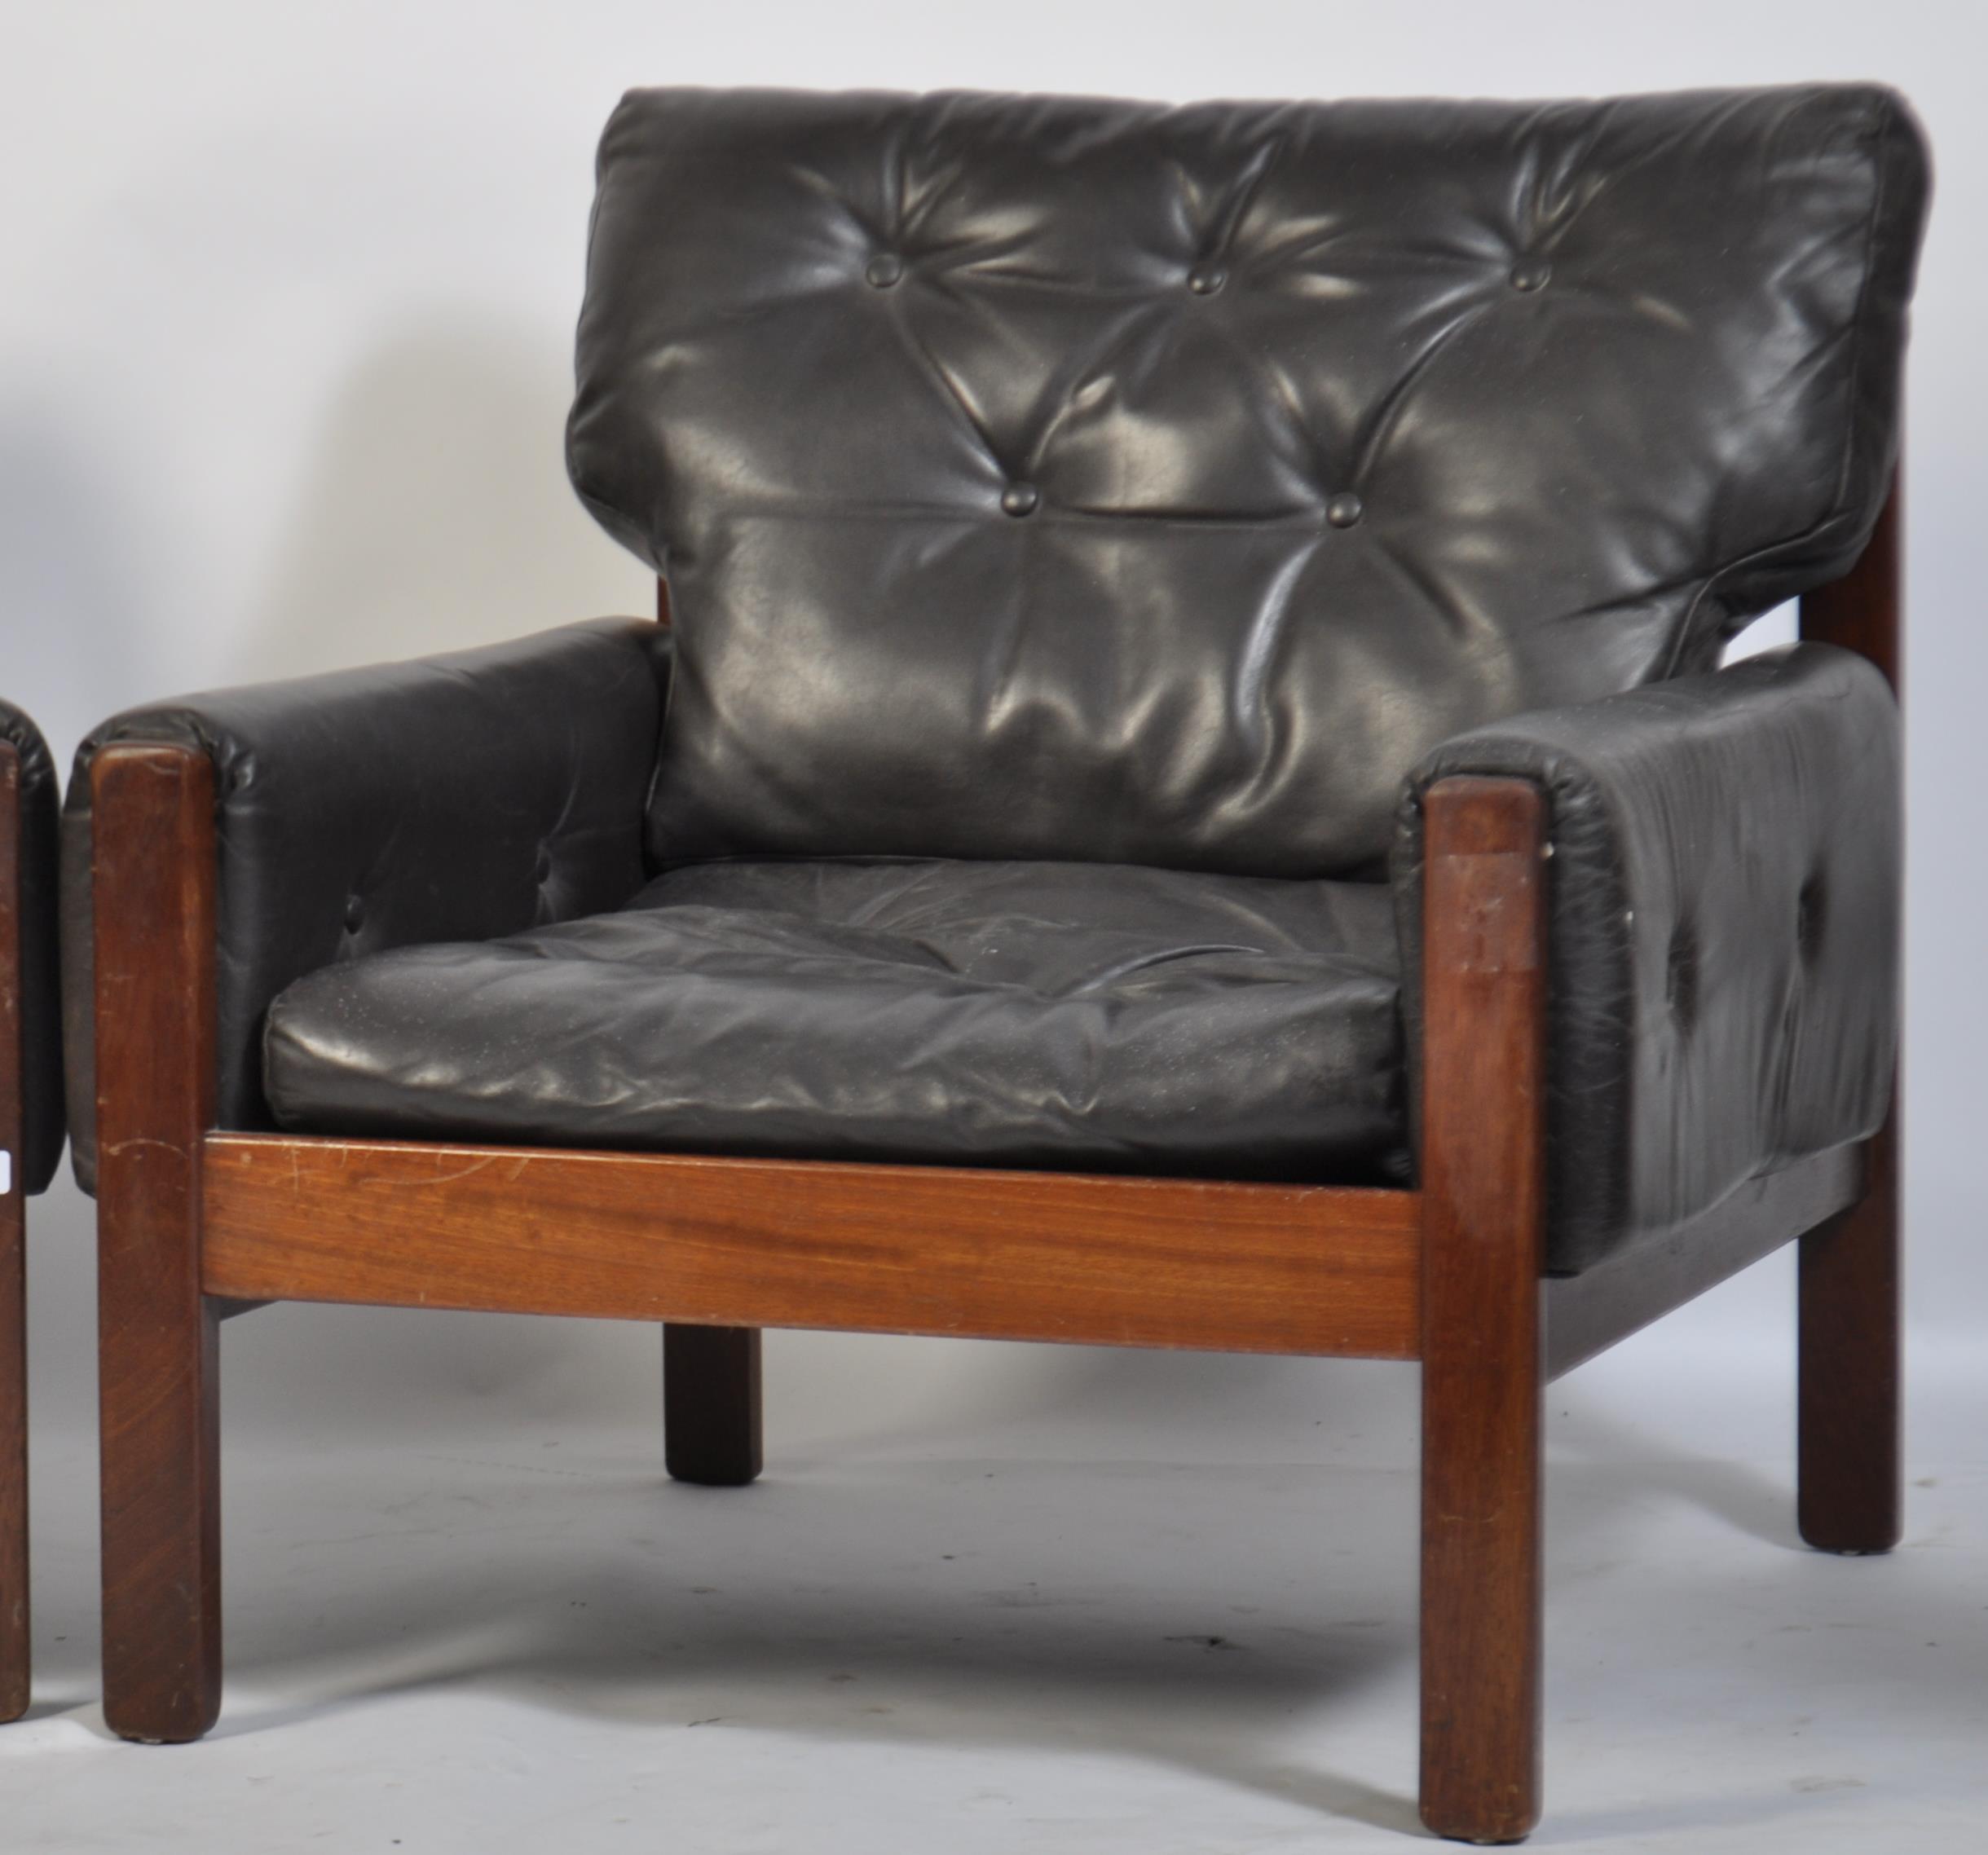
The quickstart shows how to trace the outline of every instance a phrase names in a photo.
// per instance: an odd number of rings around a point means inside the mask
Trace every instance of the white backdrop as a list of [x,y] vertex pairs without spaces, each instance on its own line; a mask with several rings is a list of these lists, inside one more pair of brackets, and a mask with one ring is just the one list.
[[[0,686],[40,716],[60,753],[112,708],[183,690],[455,646],[650,603],[643,571],[595,530],[564,484],[560,442],[597,132],[619,90],[639,82],[1020,87],[1150,95],[1561,94],[1829,77],[1889,79],[1911,95],[1931,130],[1939,178],[1912,356],[1910,434],[1910,1300],[1919,1370],[1967,1353],[1983,1312],[1986,994],[1980,980],[1981,715],[1988,681],[1977,560],[1988,478],[1982,329],[1988,319],[1988,123],[1978,77],[1988,42],[1976,0],[1676,0],[1664,6],[1426,0],[1400,7],[1003,0],[1001,5],[698,5],[433,0],[10,4],[0,77]],[[228,1328],[223,1374],[231,1412],[301,1441],[452,1410],[573,1425],[653,1411],[659,1381],[656,1337],[633,1327],[282,1308]],[[770,1447],[933,1419],[984,1421],[1085,1397],[1168,1422],[1316,1395],[1317,1369],[1247,1362],[1135,1360],[1058,1350],[782,1334],[769,1342]],[[31,1247],[37,1430],[74,1434],[92,1417],[90,1208],[66,1183],[37,1208]],[[1721,1348],[1787,1354],[1790,1276],[1781,1258],[1635,1344],[1690,1360]]]

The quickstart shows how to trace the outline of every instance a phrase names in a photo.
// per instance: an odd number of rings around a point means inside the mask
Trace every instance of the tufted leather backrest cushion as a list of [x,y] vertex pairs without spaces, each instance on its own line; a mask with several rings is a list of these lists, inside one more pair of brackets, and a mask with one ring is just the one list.
[[1590,698],[1707,663],[1747,618],[1849,566],[1875,521],[1893,458],[1901,344],[1927,184],[1922,142],[1898,99],[1876,88],[1829,86],[1549,104],[1398,102],[1166,106],[1068,99],[661,90],[627,96],[604,134],[569,446],[573,481],[597,516],[670,579],[678,655],[650,819],[652,853],[668,861],[749,853],[1095,858],[1291,875],[1346,873],[1378,861],[1402,777],[1441,739],[1517,710]]

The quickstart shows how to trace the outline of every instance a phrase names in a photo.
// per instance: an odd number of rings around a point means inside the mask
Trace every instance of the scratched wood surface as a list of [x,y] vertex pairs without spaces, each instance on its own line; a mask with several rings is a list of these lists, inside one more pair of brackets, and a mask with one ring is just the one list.
[[1418,1339],[1419,1206],[1413,1193],[906,1166],[874,1166],[216,1134],[205,1143],[202,1278],[209,1295],[532,1311],[735,1327],[797,1327],[1384,1358],[1414,1357]]

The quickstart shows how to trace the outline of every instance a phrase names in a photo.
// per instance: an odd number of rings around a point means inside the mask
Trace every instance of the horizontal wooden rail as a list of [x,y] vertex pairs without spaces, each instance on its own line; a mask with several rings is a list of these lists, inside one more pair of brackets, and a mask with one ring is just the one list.
[[1862,1146],[1852,1144],[1815,1155],[1748,1181],[1701,1215],[1673,1231],[1632,1245],[1576,1276],[1550,1280],[1545,1293],[1548,1377],[1561,1376],[1814,1227],[1858,1199],[1863,1189],[1865,1157]]
[[209,1296],[518,1311],[742,1327],[811,1328],[1303,1355],[1408,1359],[1419,1355],[1420,1199],[1410,1192],[1180,1180],[216,1134],[204,1146],[202,1284]]

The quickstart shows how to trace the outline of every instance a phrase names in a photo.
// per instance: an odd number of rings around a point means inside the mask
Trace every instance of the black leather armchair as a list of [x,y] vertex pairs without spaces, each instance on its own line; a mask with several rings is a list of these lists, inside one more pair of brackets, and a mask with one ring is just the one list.
[[26,1342],[24,1315],[24,1198],[46,1190],[57,1169],[64,1135],[57,967],[55,840],[58,782],[47,747],[31,718],[0,701],[0,1722],[24,1713],[29,1698]]
[[[793,1324],[1421,1359],[1425,1378],[1423,1814],[1443,1834],[1510,1840],[1536,1818],[1541,1383],[1779,1245],[1803,1237],[1802,1526],[1816,1544],[1879,1551],[1896,1536],[1895,1232],[1888,1113],[1897,1029],[1899,808],[1894,465],[1903,328],[1927,187],[1919,133],[1889,92],[1824,86],[1556,104],[1135,105],[1073,99],[666,91],[631,94],[604,137],[568,449],[582,498],[659,571],[665,622],[579,626],[487,650],[134,711],[86,740],[70,789],[64,883],[76,1151],[103,1237],[106,1714],[130,1738],[196,1737],[218,1702],[214,1324],[231,1308],[281,1297],[606,1315],[663,1323],[671,1472],[723,1483],[759,1470],[758,1330]],[[1759,611],[1801,596],[1804,643],[1720,669],[1725,643]]]

